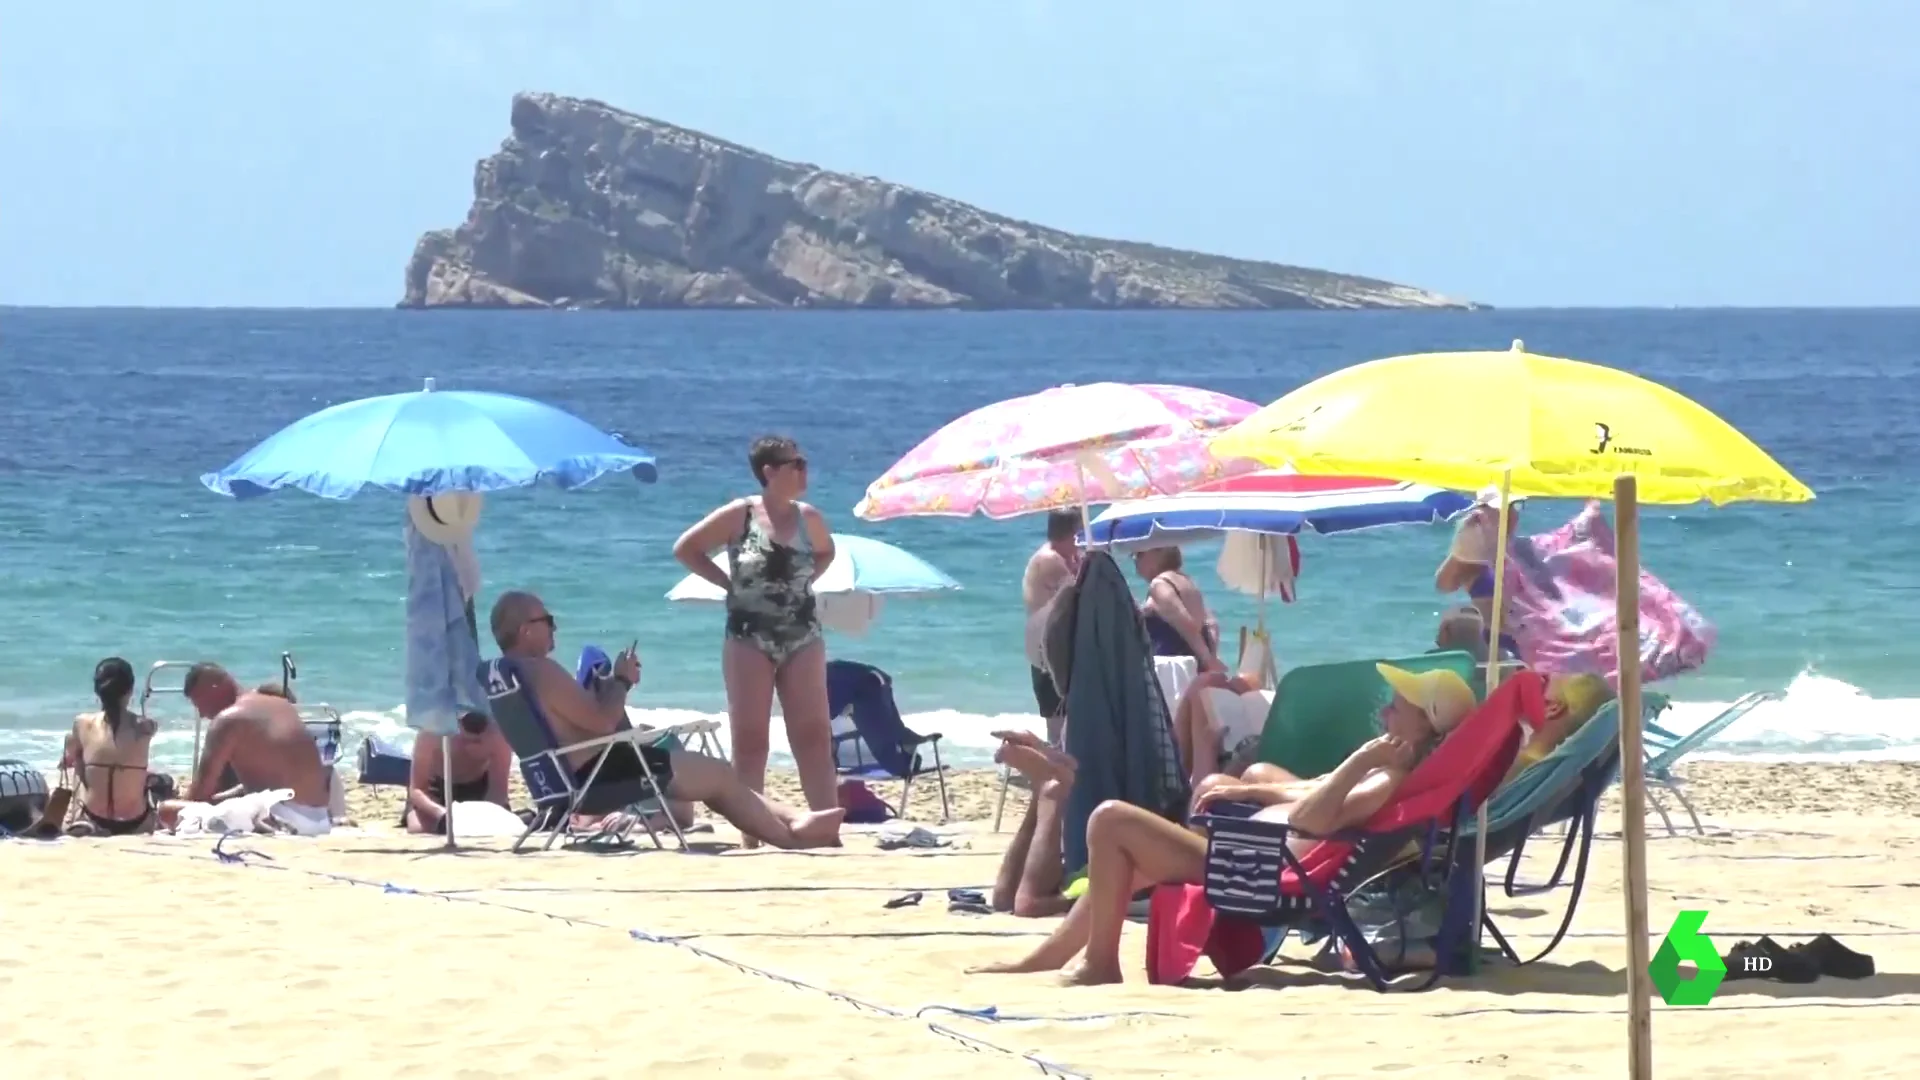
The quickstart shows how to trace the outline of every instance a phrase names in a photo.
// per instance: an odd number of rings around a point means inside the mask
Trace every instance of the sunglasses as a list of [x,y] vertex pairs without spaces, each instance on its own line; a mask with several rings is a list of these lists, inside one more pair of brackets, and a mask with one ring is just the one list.
[[546,614],[527,620],[526,625],[544,624],[551,630],[557,630],[557,623],[554,617],[550,614]]
[[798,456],[777,462],[775,466],[791,466],[800,471],[806,471],[808,468],[808,460],[803,456]]

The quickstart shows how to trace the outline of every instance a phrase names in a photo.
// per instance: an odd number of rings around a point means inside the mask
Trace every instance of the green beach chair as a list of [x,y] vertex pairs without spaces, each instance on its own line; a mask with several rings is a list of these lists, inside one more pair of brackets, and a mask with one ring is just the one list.
[[1352,661],[1295,668],[1284,673],[1263,730],[1256,761],[1277,765],[1304,779],[1324,775],[1339,766],[1354,750],[1380,733],[1377,716],[1393,693],[1375,667],[1380,661],[1415,673],[1439,669],[1453,670],[1472,685],[1477,683],[1476,661],[1465,651],[1427,653],[1398,659]]

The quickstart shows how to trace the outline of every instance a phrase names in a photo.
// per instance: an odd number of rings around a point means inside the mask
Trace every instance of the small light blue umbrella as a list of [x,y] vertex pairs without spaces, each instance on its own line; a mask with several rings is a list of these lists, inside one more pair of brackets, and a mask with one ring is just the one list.
[[[658,478],[654,456],[556,407],[506,394],[458,391],[437,392],[430,378],[421,391],[362,399],[329,407],[290,424],[219,472],[202,475],[202,484],[217,493],[245,500],[290,485],[327,499],[345,500],[369,486],[426,498],[427,513],[439,519],[431,498],[525,487],[546,480],[571,490],[613,471],[627,470],[644,483]],[[463,540],[449,547],[425,539],[412,523],[407,528],[409,579],[407,610],[408,723],[418,731],[441,736],[444,764],[451,765],[450,737],[462,702],[480,708],[486,699],[474,679],[478,648],[469,624],[471,599],[461,597],[453,549],[471,547]],[[455,843],[451,818],[453,783],[449,774],[444,782],[450,811],[445,830],[449,848]]]
[[[835,555],[832,563],[814,586],[822,622],[834,629],[857,633],[863,631],[878,615],[882,596],[939,592],[962,588],[957,581],[920,558],[900,548],[868,537],[835,533],[833,537]],[[688,575],[667,594],[669,601],[724,602],[725,592],[696,575]],[[724,554],[717,560],[723,571],[729,568]]]
[[367,398],[329,407],[288,425],[220,471],[201,476],[202,483],[217,493],[247,499],[290,485],[327,499],[347,499],[368,486],[423,496],[456,492],[487,492],[529,486],[545,480],[571,490],[612,472],[627,470],[646,483],[658,478],[654,456],[560,409],[518,396],[486,392],[436,391],[430,378],[422,391]]

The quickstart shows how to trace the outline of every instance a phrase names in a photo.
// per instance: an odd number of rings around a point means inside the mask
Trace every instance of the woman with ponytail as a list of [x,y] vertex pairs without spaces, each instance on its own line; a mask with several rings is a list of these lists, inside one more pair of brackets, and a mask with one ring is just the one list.
[[157,725],[134,714],[128,707],[136,685],[132,666],[120,657],[110,657],[96,665],[93,690],[101,705],[101,712],[79,714],[68,738],[62,768],[77,769],[84,795],[81,801],[81,831],[102,835],[123,835],[152,831],[154,814],[148,787],[148,766],[151,743]]

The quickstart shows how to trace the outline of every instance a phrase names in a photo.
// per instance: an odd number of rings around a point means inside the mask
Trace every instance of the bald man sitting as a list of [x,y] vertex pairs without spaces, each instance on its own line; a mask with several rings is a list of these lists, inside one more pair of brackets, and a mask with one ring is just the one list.
[[[490,617],[491,631],[504,656],[514,659],[529,691],[563,746],[613,735],[626,725],[625,698],[640,680],[640,662],[634,650],[625,651],[615,660],[612,677],[601,681],[597,693],[589,693],[551,655],[555,647],[556,620],[538,596],[529,592],[509,590],[497,599]],[[650,745],[618,743],[607,752],[596,782],[643,781],[649,773],[665,790],[658,792],[667,799],[703,802],[745,834],[777,847],[792,849],[840,846],[838,830],[845,811],[839,808],[807,813],[770,801],[747,787],[724,760]],[[568,763],[581,784],[594,772],[599,746],[569,754]]]

